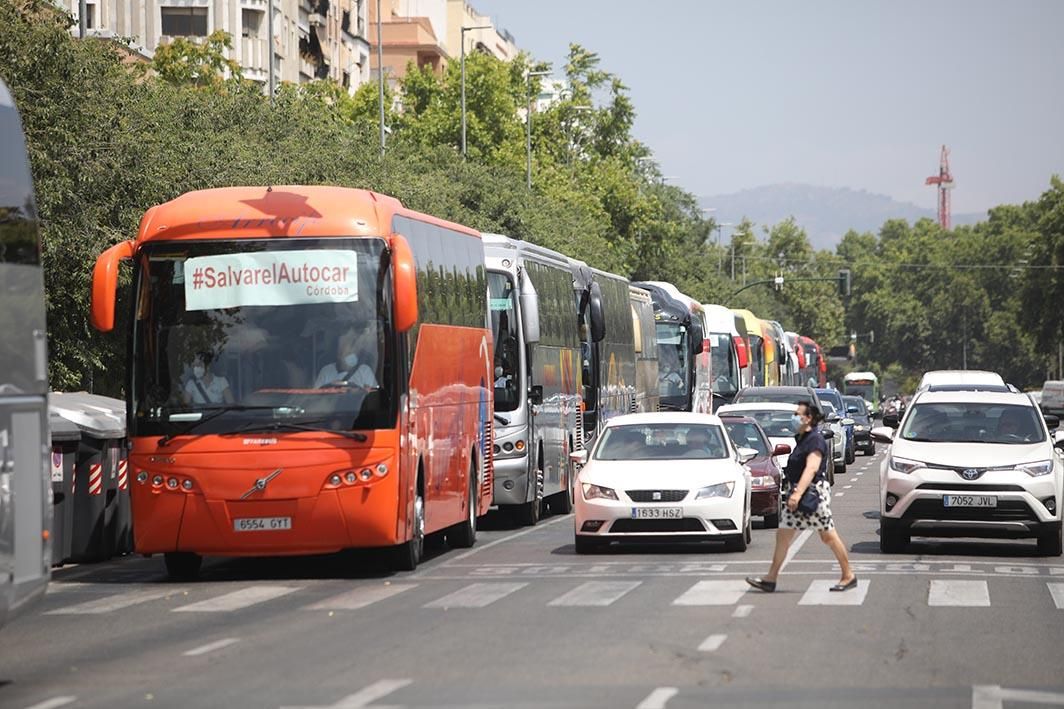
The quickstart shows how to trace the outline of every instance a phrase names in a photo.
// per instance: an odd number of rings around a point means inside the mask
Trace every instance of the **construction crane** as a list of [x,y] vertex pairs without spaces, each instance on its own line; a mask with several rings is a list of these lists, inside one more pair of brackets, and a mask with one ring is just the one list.
[[936,185],[939,191],[938,208],[938,222],[943,229],[948,231],[951,227],[950,191],[955,186],[949,167],[949,151],[944,144],[941,149],[940,164],[940,170],[938,175],[926,178],[925,185]]

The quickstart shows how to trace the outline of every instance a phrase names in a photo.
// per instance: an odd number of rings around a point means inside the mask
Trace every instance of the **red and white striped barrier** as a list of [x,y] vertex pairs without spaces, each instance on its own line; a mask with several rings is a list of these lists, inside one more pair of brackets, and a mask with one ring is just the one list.
[[128,460],[123,459],[118,462],[118,490],[128,490]]
[[89,465],[89,485],[88,490],[90,495],[100,495],[103,491],[103,482],[102,465],[98,463],[94,463]]

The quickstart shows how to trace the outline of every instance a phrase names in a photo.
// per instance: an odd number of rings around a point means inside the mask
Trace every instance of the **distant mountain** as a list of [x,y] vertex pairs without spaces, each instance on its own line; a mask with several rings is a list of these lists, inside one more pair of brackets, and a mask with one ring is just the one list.
[[[913,222],[924,217],[936,219],[936,212],[911,203],[898,201],[888,196],[847,188],[823,187],[805,184],[787,183],[753,188],[730,194],[700,197],[701,206],[716,209],[710,214],[720,223],[739,223],[745,216],[758,226],[757,234],[761,235],[760,227],[773,225],[791,216],[805,229],[813,246],[818,249],[833,249],[849,229],[877,233],[884,222],[893,218],[901,218]],[[969,224],[985,219],[985,213],[970,214],[954,214],[952,218],[954,225]],[[728,232],[722,235],[727,240]]]

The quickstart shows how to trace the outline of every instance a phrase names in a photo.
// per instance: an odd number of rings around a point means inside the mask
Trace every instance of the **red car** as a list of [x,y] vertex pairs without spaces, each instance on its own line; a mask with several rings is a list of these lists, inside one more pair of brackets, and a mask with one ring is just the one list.
[[781,470],[775,456],[790,454],[791,447],[782,443],[773,448],[761,426],[751,417],[723,414],[721,419],[728,433],[736,447],[747,447],[758,451],[758,455],[746,464],[752,475],[751,514],[764,517],[764,528],[777,528],[779,523],[780,495],[780,482]]

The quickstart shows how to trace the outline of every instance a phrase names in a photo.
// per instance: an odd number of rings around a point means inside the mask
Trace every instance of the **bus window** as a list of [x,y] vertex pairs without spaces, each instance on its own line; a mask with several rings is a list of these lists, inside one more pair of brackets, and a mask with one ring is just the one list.
[[519,380],[520,382],[518,326],[516,318],[516,292],[514,284],[509,274],[498,272],[489,272],[488,279],[491,323],[495,345],[494,370],[495,411],[513,411],[518,408],[520,401]]

